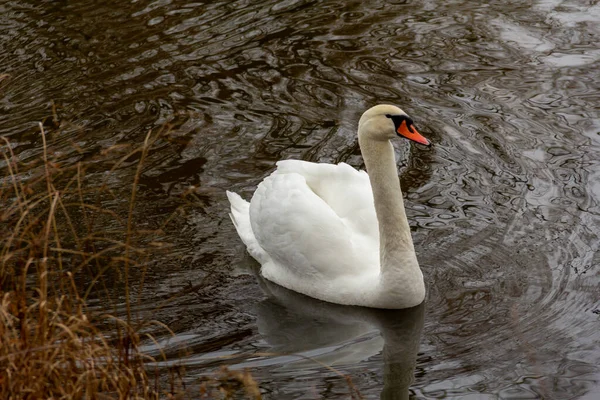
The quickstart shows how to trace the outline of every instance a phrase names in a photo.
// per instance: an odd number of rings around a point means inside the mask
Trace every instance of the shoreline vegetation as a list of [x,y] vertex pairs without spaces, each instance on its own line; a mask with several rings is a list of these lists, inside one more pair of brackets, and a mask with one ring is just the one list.
[[[134,310],[150,261],[158,254],[165,254],[170,245],[162,240],[166,230],[196,199],[193,192],[181,196],[181,204],[159,227],[144,230],[137,227],[142,214],[135,208],[139,182],[149,151],[170,140],[171,130],[167,127],[147,134],[142,146],[116,145],[89,157],[73,142],[74,155],[62,153],[55,148],[51,134],[47,134],[40,122],[42,155],[23,160],[13,152],[13,144],[5,136],[0,140],[0,399],[35,399],[40,398],[91,399],[226,398],[239,394],[252,399],[261,399],[259,386],[247,371],[233,371],[223,368],[191,389],[185,387],[183,367],[158,368],[157,362],[166,361],[166,356],[152,357],[139,350],[142,343],[159,343],[147,328],[160,329],[168,335],[174,335],[161,321],[141,319]],[[91,298],[103,305],[102,310],[87,308]],[[134,170],[126,175],[116,173],[125,169]]]

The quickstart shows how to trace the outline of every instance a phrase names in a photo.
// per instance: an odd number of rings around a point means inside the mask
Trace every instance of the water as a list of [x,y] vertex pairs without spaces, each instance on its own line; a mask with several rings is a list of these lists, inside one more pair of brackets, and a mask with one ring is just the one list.
[[[41,2],[28,0],[0,2],[0,134],[10,137],[21,160],[39,157],[41,149],[37,120],[52,128],[52,103],[61,126],[56,143],[74,161],[91,157],[114,144],[141,143],[148,130],[170,124],[179,140],[151,153],[140,183],[139,205],[152,222],[171,214],[180,195],[193,186],[202,201],[168,239],[178,245],[150,268],[137,312],[150,314],[177,332],[167,347],[168,362],[186,365],[186,381],[191,385],[221,364],[250,369],[269,399],[349,399],[352,389],[341,374],[347,374],[364,398],[411,398],[484,399],[595,399],[600,397],[599,300],[600,192],[600,84],[600,5],[587,1],[435,2],[424,0],[388,2],[294,1],[181,2],[172,0],[116,2]],[[430,291],[424,308],[395,313],[337,307],[305,299],[259,280],[227,216],[226,188],[248,197],[278,159],[293,158],[326,162],[344,161],[363,168],[355,137],[356,123],[363,110],[379,102],[400,105],[435,146],[429,149],[398,143],[397,153],[415,245]],[[157,329],[155,334],[166,341],[169,336]],[[150,342],[146,350],[157,353]]]

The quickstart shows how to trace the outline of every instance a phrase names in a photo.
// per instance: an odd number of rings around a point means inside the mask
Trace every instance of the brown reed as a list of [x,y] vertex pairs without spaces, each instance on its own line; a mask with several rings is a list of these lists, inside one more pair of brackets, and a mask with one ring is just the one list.
[[[149,399],[175,395],[179,386],[171,382],[166,392],[149,372],[149,367],[156,361],[139,350],[141,340],[155,340],[152,336],[143,332],[150,324],[169,329],[157,321],[145,321],[134,318],[131,310],[130,275],[133,268],[137,274],[144,274],[149,258],[157,251],[134,226],[137,187],[146,156],[153,145],[164,138],[165,132],[148,133],[143,144],[137,148],[119,146],[105,151],[98,158],[72,163],[50,145],[44,127],[39,124],[43,152],[40,158],[28,161],[20,160],[7,137],[0,138],[0,288],[0,399],[35,399],[46,398],[69,399],[138,398]],[[120,318],[106,311],[114,308],[113,296],[106,281],[108,272],[123,279],[124,293],[119,294],[126,304],[125,316]],[[112,174],[129,160],[137,158],[137,165],[132,182],[115,187],[109,183]],[[86,176],[86,171],[99,163],[111,166],[101,181]],[[107,310],[91,312],[85,301],[92,294],[102,300]],[[122,202],[115,201],[128,188],[129,196]],[[116,210],[103,205],[107,199],[117,204]]]

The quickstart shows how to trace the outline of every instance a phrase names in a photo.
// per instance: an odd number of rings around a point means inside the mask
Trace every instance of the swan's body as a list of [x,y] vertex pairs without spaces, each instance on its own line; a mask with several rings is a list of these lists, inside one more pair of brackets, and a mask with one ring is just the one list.
[[359,123],[359,142],[369,175],[346,164],[321,164],[292,160],[277,162],[277,170],[261,182],[249,203],[235,193],[227,192],[231,207],[231,217],[241,238],[251,255],[262,265],[261,272],[266,279],[297,292],[332,303],[380,308],[405,308],[421,304],[425,295],[423,277],[417,261],[402,198],[393,148],[389,140],[399,134],[426,144],[426,140],[412,128],[412,122],[403,111],[393,106],[382,105],[371,108],[363,114]]

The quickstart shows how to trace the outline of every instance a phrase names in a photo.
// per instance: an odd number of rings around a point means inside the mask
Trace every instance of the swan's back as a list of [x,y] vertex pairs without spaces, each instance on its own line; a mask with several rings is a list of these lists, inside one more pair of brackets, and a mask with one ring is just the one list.
[[356,233],[364,234],[367,239],[379,241],[378,225],[374,208],[373,196],[368,175],[363,171],[359,171],[345,163],[333,164],[315,163],[293,160],[286,160],[277,162],[276,174],[298,174],[304,178],[308,187],[329,206],[348,227]]
[[[290,160],[279,162],[277,170],[264,180],[257,189],[250,204],[250,219],[252,229],[259,244],[278,267],[298,277],[315,279],[319,277],[330,279],[348,275],[355,276],[364,274],[366,262],[373,264],[373,270],[378,270],[378,240],[374,212],[368,212],[373,209],[368,177],[345,164],[335,165]],[[365,243],[373,246],[365,250]]]

